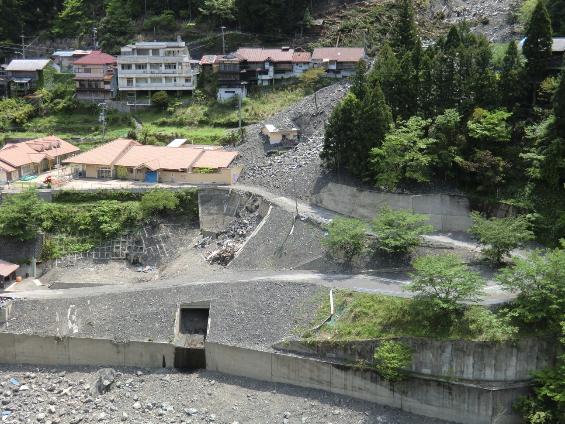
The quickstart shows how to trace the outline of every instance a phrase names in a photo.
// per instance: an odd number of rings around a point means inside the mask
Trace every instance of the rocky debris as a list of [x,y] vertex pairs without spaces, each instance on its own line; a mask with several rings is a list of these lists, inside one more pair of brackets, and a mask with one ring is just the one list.
[[[238,163],[244,166],[244,171],[238,182],[247,185],[251,185],[264,187],[275,193],[306,199],[310,197],[316,185],[320,180],[328,177],[321,168],[319,155],[323,146],[324,129],[333,109],[347,92],[349,88],[347,81],[342,81],[319,90],[315,95],[308,96],[294,105],[258,124],[246,127],[246,142],[236,147],[240,154]],[[290,149],[274,150],[261,134],[261,130],[266,123],[282,127],[294,126],[300,129],[300,141],[297,146]]]
[[[23,423],[65,424],[74,423],[110,423],[127,422],[143,424],[150,423],[223,423],[252,423],[256,424],[277,423],[339,424],[360,423],[403,424],[413,423],[426,424],[440,424],[440,421],[417,416],[394,409],[337,395],[314,390],[269,383],[204,371],[193,373],[182,373],[172,370],[147,371],[138,377],[133,369],[120,369],[115,371],[115,380],[111,391],[94,397],[88,383],[101,372],[93,368],[71,368],[65,369],[7,366],[0,366],[0,422],[8,424]],[[19,391],[9,382],[12,377],[31,387],[29,391]]]
[[[271,345],[290,335],[297,325],[307,325],[314,317],[317,309],[311,307],[311,300],[327,290],[316,285],[297,282],[287,283],[269,280],[244,283],[237,282],[206,284],[193,284],[180,287],[165,287],[92,295],[90,288],[84,289],[85,297],[38,299],[28,299],[16,303],[9,322],[0,326],[0,331],[8,331],[16,333],[61,336],[108,338],[118,341],[139,340],[149,340],[169,342],[174,335],[175,315],[179,304],[213,299],[210,314],[214,324],[209,330],[208,341],[269,350]],[[59,317],[67,317],[70,313],[73,317],[72,322]],[[180,277],[179,282],[186,281]]]
[[93,383],[92,388],[94,393],[101,394],[107,393],[110,389],[116,378],[116,374],[115,370],[107,368],[97,370],[96,377]]
[[259,200],[252,196],[244,205],[235,212],[235,219],[222,231],[213,236],[203,236],[196,241],[195,248],[204,250],[203,254],[206,260],[211,264],[218,264],[226,267],[233,259],[248,238],[261,221],[262,217],[259,213]]
[[0,297],[0,308],[2,308],[8,304],[9,303],[13,301],[12,298],[6,297]]
[[418,18],[424,35],[432,39],[450,25],[456,24],[464,21],[468,22],[473,32],[484,34],[490,41],[499,42],[518,38],[519,30],[515,14],[522,2],[516,0],[436,0],[430,2],[420,10],[421,14]]

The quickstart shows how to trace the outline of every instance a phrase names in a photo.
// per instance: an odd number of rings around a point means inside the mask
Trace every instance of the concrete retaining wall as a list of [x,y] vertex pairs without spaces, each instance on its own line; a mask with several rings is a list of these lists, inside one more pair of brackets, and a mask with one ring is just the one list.
[[169,343],[131,341],[124,343],[119,343],[106,339],[100,339],[28,335],[22,334],[0,333],[0,363],[7,364],[26,364],[56,366],[102,366],[155,368],[168,367],[173,367],[175,347]]
[[200,220],[200,229],[205,233],[217,233],[223,231],[231,222],[235,220],[239,211],[246,207],[257,206],[261,217],[265,217],[270,205],[258,196],[252,194],[248,194],[233,190],[210,188],[205,188],[198,191],[199,216]]
[[410,211],[428,216],[430,222],[436,230],[445,232],[454,231],[466,231],[471,225],[469,200],[463,196],[438,194],[410,195],[379,192],[357,188],[341,184],[329,183],[318,191],[311,199],[314,204],[345,215],[367,220],[372,219],[382,207],[388,206],[393,209]]
[[220,372],[267,381],[282,383],[323,390],[394,407],[413,413],[442,419],[464,424],[509,424],[521,422],[519,417],[512,412],[512,404],[517,397],[527,393],[527,384],[492,384],[484,385],[446,381],[418,376],[413,376],[404,381],[392,384],[381,378],[374,371],[357,369],[350,366],[279,353],[264,352],[214,343],[206,343],[206,359],[207,369]]
[[[407,370],[420,374],[451,379],[455,378],[473,381],[501,381],[512,382],[529,380],[533,372],[553,365],[557,353],[555,344],[542,340],[533,338],[504,343],[451,340],[437,340],[403,337],[398,340],[412,348],[412,364]],[[305,344],[298,341],[283,342],[276,345],[275,349],[300,355],[315,357],[325,360],[341,362],[345,364],[363,361],[369,364],[374,364],[373,353],[381,342],[377,340],[368,340],[342,343],[321,341],[314,344]]]

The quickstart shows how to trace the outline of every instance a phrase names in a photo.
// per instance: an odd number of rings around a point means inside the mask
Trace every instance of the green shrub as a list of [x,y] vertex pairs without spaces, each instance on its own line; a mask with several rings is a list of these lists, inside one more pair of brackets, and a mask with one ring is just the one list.
[[179,206],[179,200],[175,193],[170,191],[160,189],[156,189],[145,193],[141,199],[141,209],[145,217],[146,216],[150,216],[174,210]]
[[156,91],[151,97],[151,101],[153,105],[159,108],[164,109],[168,106],[169,102],[169,97],[166,91]]
[[18,98],[12,98],[0,100],[0,130],[8,130],[12,126],[22,126],[28,122],[32,118],[35,113],[35,108],[30,104]]
[[365,224],[356,219],[344,218],[335,218],[327,227],[328,235],[322,240],[322,244],[327,249],[327,253],[332,257],[343,262],[349,266],[355,257],[361,254],[365,247],[366,239],[366,229]]
[[143,26],[144,31],[151,31],[155,30],[161,32],[174,32],[177,28],[177,24],[175,18],[174,12],[170,10],[166,10],[160,15],[155,15],[147,17],[144,21]]
[[503,288],[519,295],[511,304],[511,314],[526,327],[537,329],[557,335],[561,329],[561,324],[565,316],[565,246],[562,247],[547,251],[539,251],[531,253],[527,258],[515,258],[513,266],[501,271],[497,278]]
[[526,242],[534,238],[534,234],[531,229],[531,224],[528,217],[524,216],[520,216],[513,218],[494,218],[488,219],[475,212],[471,216],[473,224],[469,231],[475,236],[483,247],[482,251],[484,258],[494,264],[498,264],[502,262],[503,258],[507,255],[514,249],[521,246]]
[[378,374],[382,377],[391,382],[402,380],[405,376],[405,372],[404,369],[410,365],[412,360],[412,350],[407,346],[399,342],[393,341],[385,341],[374,351],[375,367]]
[[459,309],[458,303],[464,301],[477,301],[482,293],[485,282],[478,273],[473,272],[454,254],[427,256],[416,258],[412,264],[415,270],[412,282],[405,287],[416,294],[416,298],[429,302],[429,306],[437,310],[450,312]]
[[473,306],[467,307],[460,321],[458,333],[465,334],[471,339],[481,341],[495,341],[500,342],[512,340],[516,338],[518,332],[518,328],[512,325],[508,316],[495,314],[483,306]]
[[53,193],[53,202],[58,203],[73,203],[94,202],[102,200],[131,201],[140,201],[144,193],[140,192],[136,192],[125,190],[101,190],[85,192],[73,190],[61,190]]
[[376,247],[380,250],[390,253],[399,254],[407,253],[420,244],[422,235],[429,233],[433,231],[433,227],[427,223],[427,216],[415,214],[407,211],[399,211],[393,210],[387,207],[380,210],[376,217],[372,220],[371,229],[377,239]]
[[2,202],[0,209],[0,235],[17,239],[22,241],[35,239],[40,231],[45,208],[45,204],[39,197],[35,190],[29,190],[21,193],[7,196]]

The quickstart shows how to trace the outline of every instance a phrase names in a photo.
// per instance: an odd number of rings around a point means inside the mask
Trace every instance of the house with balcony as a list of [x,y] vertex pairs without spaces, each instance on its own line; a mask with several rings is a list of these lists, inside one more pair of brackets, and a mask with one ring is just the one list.
[[157,91],[165,91],[177,96],[186,93],[190,93],[197,88],[197,77],[199,73],[198,61],[192,60],[185,42],[179,40],[175,42],[138,42],[122,47],[120,56],[118,56],[118,86],[119,94],[126,100],[128,105],[142,105],[146,106],[151,104],[151,95]]
[[275,84],[275,80],[281,80],[299,77],[304,71],[310,68],[311,54],[300,49],[293,49],[286,46],[279,49],[249,48],[240,48],[235,53],[219,58],[218,83],[219,83],[218,100],[223,101],[241,95],[245,98],[246,92],[246,84],[262,86],[267,86]]
[[346,78],[355,74],[357,63],[363,60],[367,61],[366,53],[364,48],[344,48],[339,47],[335,48],[315,48],[312,54],[312,67],[323,67],[325,70],[328,77],[339,79],[340,78]]
[[116,69],[117,61],[116,57],[110,55],[99,51],[94,51],[89,54],[77,59],[73,64],[76,98],[79,100],[97,102],[108,100],[114,98],[117,93],[117,76]]

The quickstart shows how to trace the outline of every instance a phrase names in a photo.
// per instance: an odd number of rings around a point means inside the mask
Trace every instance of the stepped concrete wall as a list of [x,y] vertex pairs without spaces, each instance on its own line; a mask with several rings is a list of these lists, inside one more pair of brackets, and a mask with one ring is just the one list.
[[406,380],[393,384],[381,378],[375,371],[309,358],[274,352],[266,352],[215,343],[206,343],[206,363],[209,370],[267,381],[294,385],[328,391],[401,409],[405,411],[464,424],[507,424],[520,423],[522,419],[512,411],[512,403],[520,396],[526,393],[528,389],[527,383],[478,384],[474,382],[460,382],[422,376],[412,375]]
[[[557,354],[557,346],[549,341],[534,338],[524,339],[514,342],[478,342],[459,340],[435,340],[422,338],[402,337],[397,340],[412,348],[412,363],[405,370],[420,374],[449,379],[462,379],[472,381],[482,381],[513,382],[530,380],[532,373],[553,365]],[[348,364],[362,361],[369,365],[374,364],[373,353],[382,341],[376,340],[332,342],[321,341],[307,344],[298,341],[282,342],[273,347],[278,350],[290,353]]]
[[445,232],[454,231],[466,231],[471,225],[469,200],[464,196],[440,194],[429,194],[417,195],[389,193],[373,191],[335,183],[330,183],[319,189],[317,193],[313,195],[311,201],[317,205],[344,215],[366,220],[372,219],[380,209],[386,206],[396,210],[405,210],[426,215],[436,230]]

